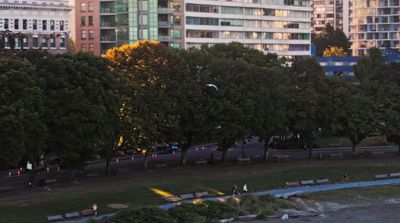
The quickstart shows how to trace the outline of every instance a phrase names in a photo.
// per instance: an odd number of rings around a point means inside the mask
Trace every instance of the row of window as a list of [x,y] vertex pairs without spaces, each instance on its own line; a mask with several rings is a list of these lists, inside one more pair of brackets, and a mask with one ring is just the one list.
[[205,18],[195,17],[187,17],[186,22],[187,25],[195,25],[226,26],[248,27],[255,28],[282,28],[305,29],[310,29],[310,23],[304,22],[297,22],[275,21],[253,20],[230,19]]
[[[256,49],[262,51],[267,52],[269,51],[274,53],[277,52],[285,52],[300,51],[304,51],[305,56],[308,53],[310,49],[310,45],[306,44],[249,44],[247,43],[243,46],[250,48]],[[203,44],[201,43],[187,43],[186,46],[188,48],[192,48],[192,47],[196,48],[200,48]],[[208,45],[212,45],[214,44],[210,44]]]
[[86,40],[88,38],[89,40],[93,40],[94,38],[94,31],[92,30],[87,30],[89,31],[85,30],[81,30],[81,40]]
[[208,5],[186,4],[186,10],[192,12],[215,13],[229,14],[238,15],[262,16],[270,16],[285,17],[306,18],[310,18],[310,12],[303,11],[289,10],[274,9],[256,8],[236,7],[224,6],[218,7],[220,6]]
[[2,24],[3,25],[3,29],[7,30],[11,29],[16,30],[26,30],[30,29],[35,30],[49,30],[53,31],[55,30],[64,31],[65,27],[65,21],[61,20],[58,21],[54,20],[50,20],[22,19],[15,19],[3,18],[5,19],[0,19],[0,28]]
[[81,16],[81,26],[86,26],[87,23],[89,27],[90,26],[93,26],[94,24],[93,16],[88,16],[87,22],[88,21],[86,24],[86,16]]
[[247,32],[225,31],[221,32],[217,31],[205,31],[189,30],[185,33],[187,38],[211,38],[234,39],[249,39],[258,40],[256,39],[263,40],[261,39],[268,40],[310,40],[310,34],[306,33],[282,33],[260,32]]
[[[94,44],[90,43],[87,45],[88,44],[81,44],[81,51],[86,52],[93,52],[94,48]],[[88,49],[87,47],[88,46]]]
[[296,6],[300,6],[305,7],[310,6],[310,0],[220,0],[223,2],[230,2],[249,3],[263,4],[272,5],[281,5]]
[[82,2],[80,5],[80,11],[83,12],[87,11],[92,12],[93,10],[93,3],[91,2],[86,3]]
[[[46,38],[40,37],[42,38],[36,37],[32,37],[30,42],[29,40],[28,42],[28,38],[24,37],[21,42],[17,39],[15,39],[15,49],[22,49],[21,45],[24,48],[34,48],[32,49],[42,48],[46,49],[48,48],[55,49],[59,49],[59,48],[63,49],[66,47],[65,38],[59,38],[58,45],[56,39],[57,38]],[[9,48],[10,44],[7,37],[5,37],[5,48]]]

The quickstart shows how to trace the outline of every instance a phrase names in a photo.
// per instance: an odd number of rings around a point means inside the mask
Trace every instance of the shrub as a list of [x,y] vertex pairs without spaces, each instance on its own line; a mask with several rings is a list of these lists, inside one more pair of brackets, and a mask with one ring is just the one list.
[[142,223],[146,222],[157,223],[175,223],[177,222],[164,211],[158,208],[152,207],[146,207],[144,208],[136,209],[124,210],[111,217],[106,219],[103,223]]
[[237,216],[237,210],[234,208],[226,204],[218,202],[204,202],[197,205],[187,204],[181,205],[173,208],[168,211],[169,215],[178,221],[178,223],[195,222],[213,222],[222,219],[231,218]]

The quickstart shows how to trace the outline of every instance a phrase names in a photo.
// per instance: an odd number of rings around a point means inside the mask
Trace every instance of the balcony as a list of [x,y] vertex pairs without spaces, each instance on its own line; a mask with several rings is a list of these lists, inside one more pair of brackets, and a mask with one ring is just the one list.
[[101,8],[100,11],[101,14],[112,14],[116,13],[116,10],[112,8]]
[[158,24],[159,27],[172,27],[173,25],[173,23],[168,21],[159,21]]
[[167,42],[171,41],[171,37],[169,36],[159,35],[158,38],[159,41],[162,42]]
[[174,8],[169,8],[159,7],[158,9],[158,13],[161,14],[172,14],[176,11],[175,10]]
[[116,37],[114,36],[102,36],[101,35],[100,40],[102,43],[111,42],[116,42]]

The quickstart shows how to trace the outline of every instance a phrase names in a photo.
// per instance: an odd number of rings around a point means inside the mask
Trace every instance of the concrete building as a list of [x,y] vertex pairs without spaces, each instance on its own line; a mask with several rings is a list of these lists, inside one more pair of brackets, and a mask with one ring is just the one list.
[[69,14],[71,10],[67,0],[13,0],[15,1],[0,0],[0,41],[3,49],[15,48],[16,49],[26,48],[33,49],[45,49],[52,53],[64,53],[67,51],[67,47],[69,34]]
[[312,18],[313,32],[319,34],[328,23],[332,25],[334,29],[338,29],[342,30],[348,36],[349,20],[349,0],[313,0],[313,13]]
[[350,12],[349,37],[352,44],[352,52],[353,56],[357,56],[366,54],[368,49],[374,47],[384,49],[388,48],[398,50],[400,49],[400,9],[399,0],[350,0]]
[[291,58],[299,56],[305,56],[310,55],[311,29],[311,4],[309,0],[216,0],[185,0],[185,48],[198,47],[202,44],[230,43],[234,41],[243,43],[245,46],[259,50],[265,53],[276,53],[278,56]]

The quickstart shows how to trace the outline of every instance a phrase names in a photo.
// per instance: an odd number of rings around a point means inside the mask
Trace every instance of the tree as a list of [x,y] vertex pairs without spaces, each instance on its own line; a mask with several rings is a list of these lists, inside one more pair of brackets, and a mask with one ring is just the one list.
[[343,49],[344,48],[333,47],[332,47],[325,49],[325,50],[323,54],[324,57],[345,57],[346,55],[346,54]]
[[46,111],[45,119],[49,132],[49,136],[46,142],[47,146],[46,153],[53,152],[59,157],[62,167],[74,170],[82,168],[88,160],[91,160],[98,151],[111,149],[113,144],[117,140],[116,133],[119,107],[119,103],[117,91],[117,83],[115,79],[108,71],[103,61],[93,55],[81,54],[75,55],[57,55],[59,56],[48,55],[38,60],[39,75],[45,82],[44,90],[46,95]]
[[371,78],[377,78],[387,72],[384,72],[385,66],[384,57],[383,59],[382,52],[377,48],[372,48],[368,50],[368,55],[362,56],[357,63],[357,64],[354,68],[354,72],[356,76],[359,80],[361,84],[365,85],[369,82]]
[[312,43],[316,45],[317,49],[317,56],[323,56],[323,52],[327,49],[331,47],[335,47],[343,49],[346,55],[351,55],[351,49],[350,51],[351,43],[342,30],[338,29],[335,30],[333,26],[332,25],[328,23],[320,34],[316,35],[313,35],[312,39]]
[[179,72],[186,72],[181,59],[177,53],[172,49],[157,42],[145,40],[108,50],[104,56],[109,62],[109,64],[122,85],[120,89],[121,99],[122,104],[121,111],[121,118],[124,125],[124,138],[128,139],[134,146],[146,148],[145,153],[144,167],[147,168],[148,162],[147,156],[151,148],[158,143],[165,143],[176,138],[176,129],[178,118],[176,112],[178,104],[177,98],[171,96],[177,92],[172,86],[175,76],[183,77]]
[[290,125],[289,129],[295,136],[299,136],[299,144],[309,149],[309,158],[311,158],[315,131],[325,127],[327,122],[325,114],[327,106],[327,102],[325,98],[327,86],[327,81],[323,68],[312,58],[296,60],[293,64],[291,70],[293,75],[291,95],[292,96],[291,109],[289,116]]
[[331,111],[335,111],[328,114],[331,116],[331,128],[335,134],[348,136],[352,143],[352,149],[353,155],[356,155],[356,146],[364,139],[375,130],[376,122],[374,112],[375,110],[374,105],[368,96],[364,94],[360,86],[353,85],[350,81],[338,78],[333,78],[330,83],[330,101],[332,101],[331,107]]
[[28,61],[22,60],[12,53],[7,53],[0,56],[0,89],[2,89],[0,93],[0,126],[2,126],[0,130],[0,150],[2,155],[0,157],[0,169],[11,168],[16,167],[28,161],[35,162],[44,149],[44,144],[47,134],[46,127],[42,120],[44,108],[44,96],[41,87],[42,82],[38,76],[34,65]]

